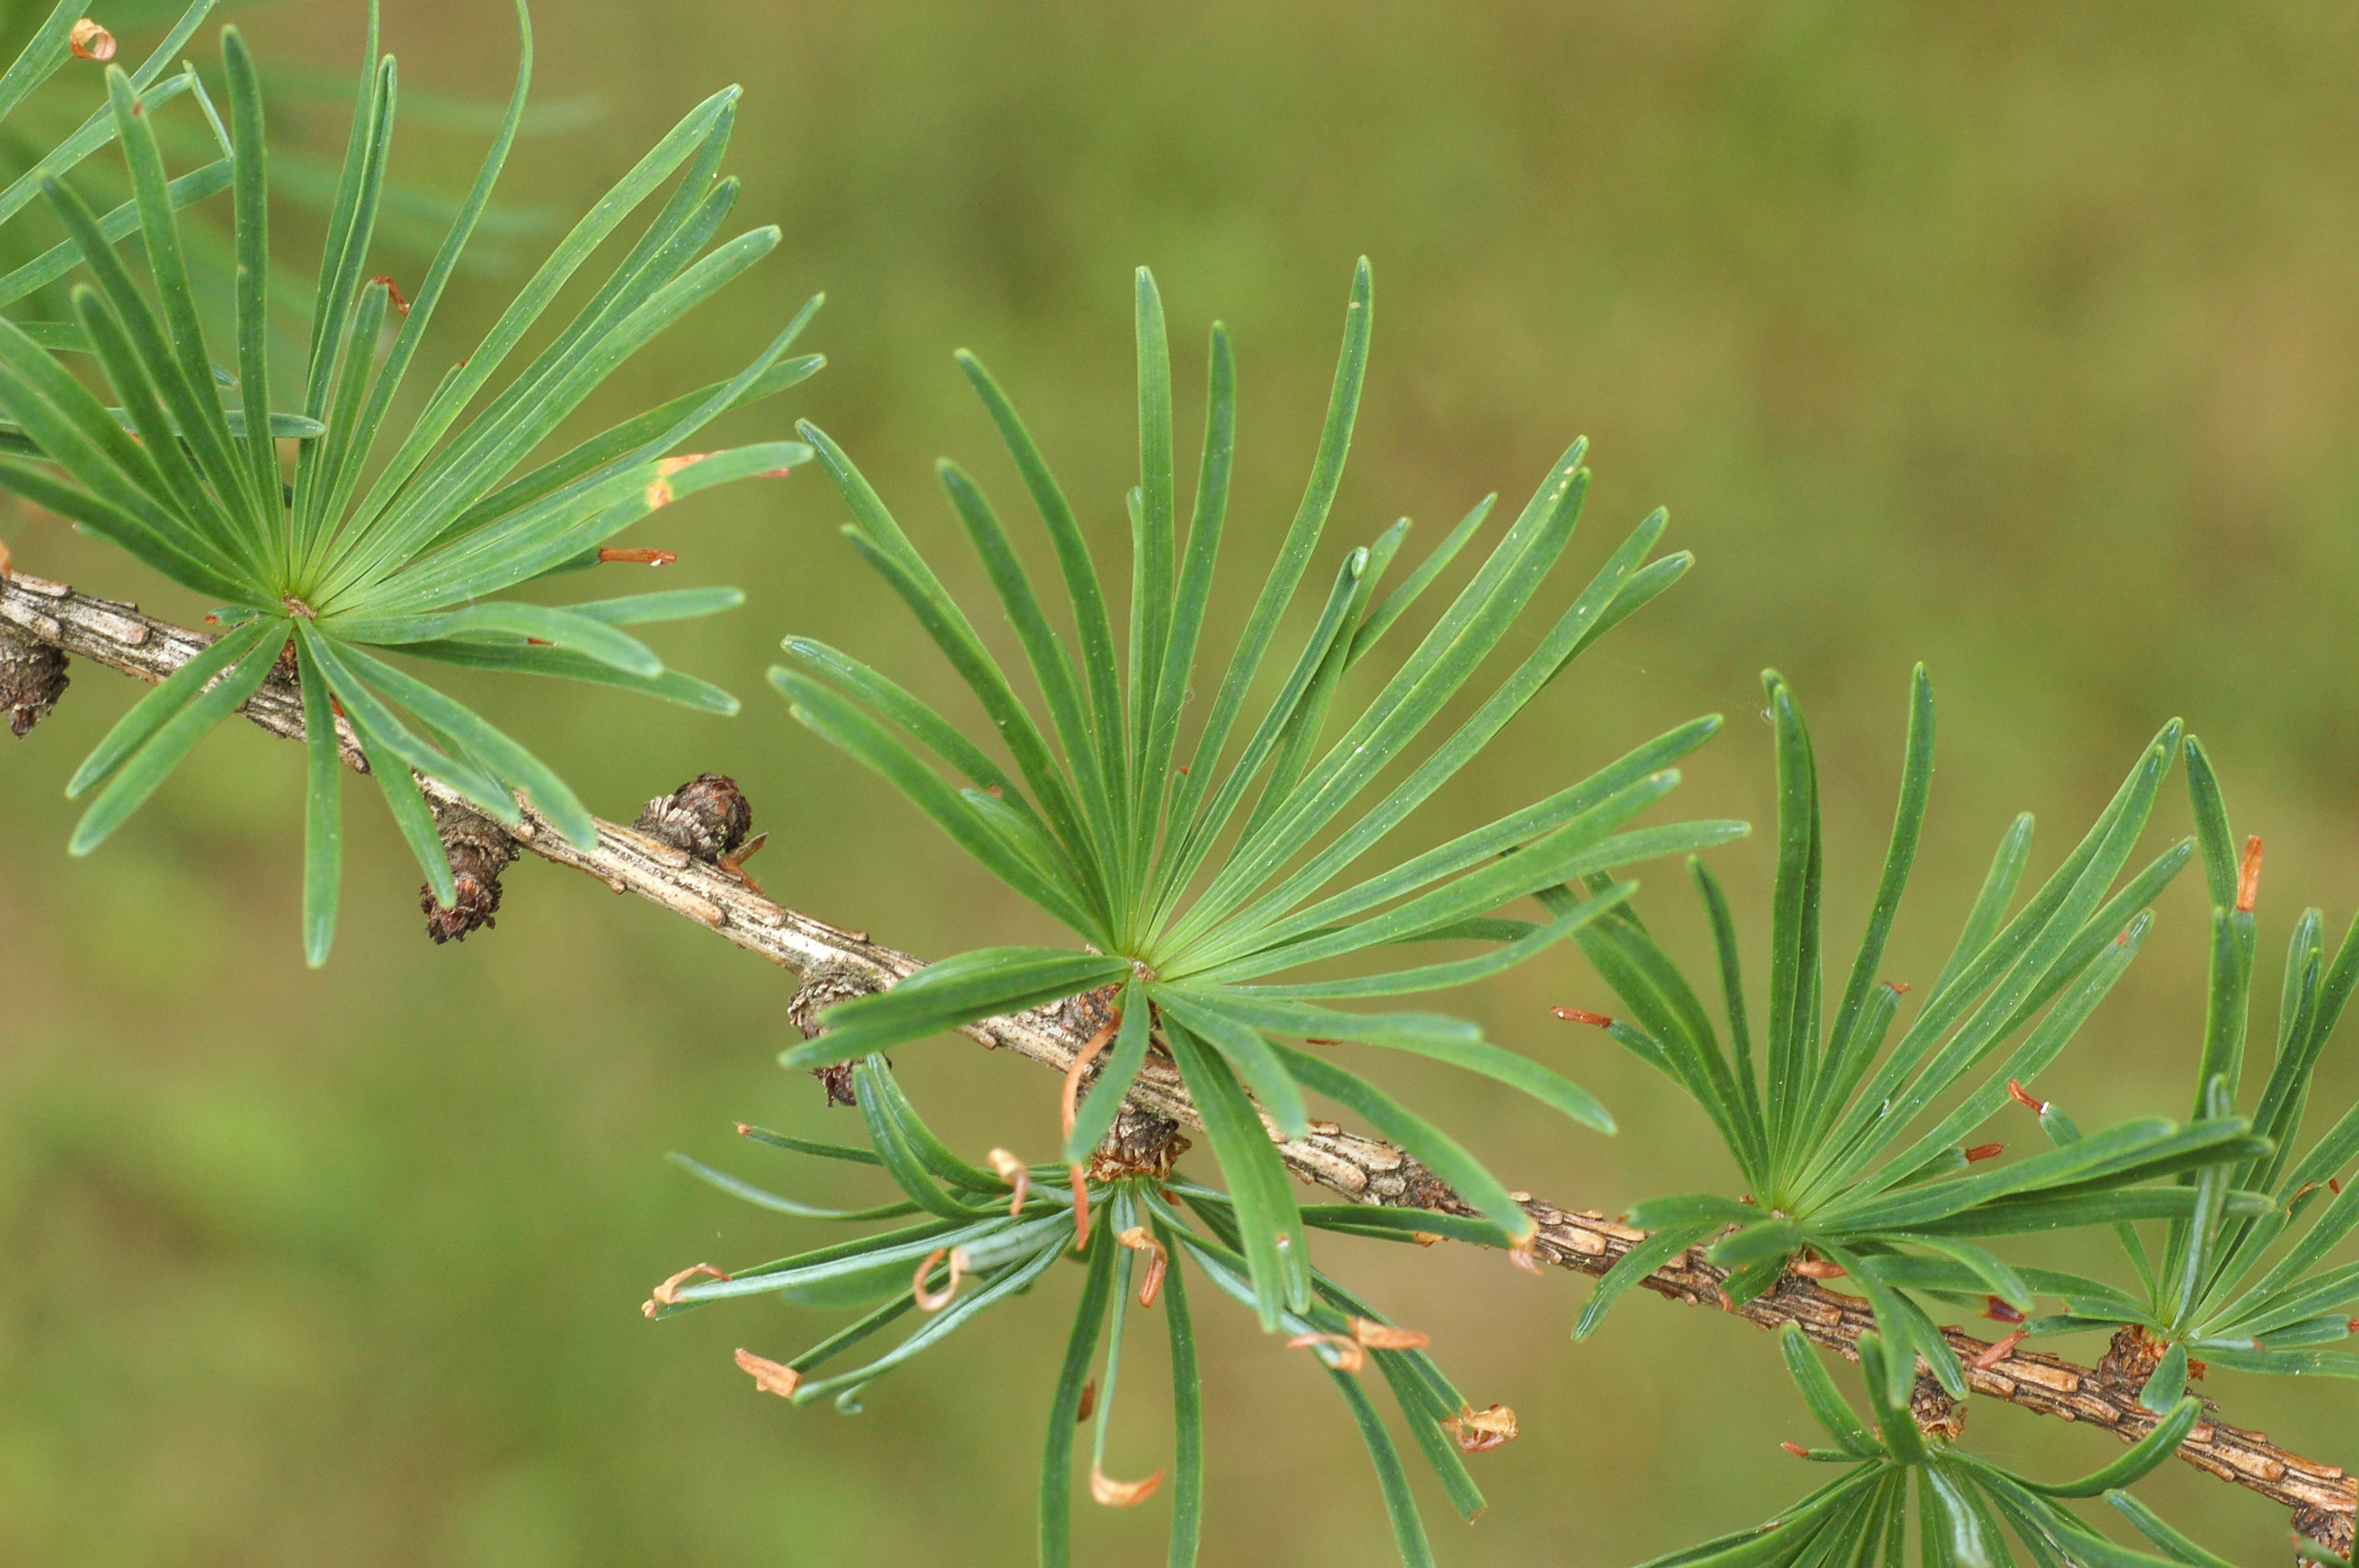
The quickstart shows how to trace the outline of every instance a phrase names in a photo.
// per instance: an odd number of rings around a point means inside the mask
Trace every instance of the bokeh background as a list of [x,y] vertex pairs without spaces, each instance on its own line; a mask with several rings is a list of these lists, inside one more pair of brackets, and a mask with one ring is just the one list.
[[[948,357],[972,345],[1011,386],[1110,557],[1119,561],[1130,446],[1130,268],[1155,266],[1176,329],[1184,449],[1200,429],[1203,328],[1223,317],[1240,347],[1243,439],[1219,622],[1234,626],[1308,468],[1353,257],[1376,264],[1375,364],[1329,556],[1408,514],[1429,539],[1489,489],[1516,503],[1573,434],[1593,438],[1585,563],[1658,503],[1700,562],[1685,583],[1601,646],[1414,826],[1420,843],[1542,793],[1698,711],[1731,716],[1675,803],[1690,816],[1770,812],[1759,667],[1793,677],[1815,722],[1829,805],[1833,932],[1853,941],[1891,808],[1908,666],[1929,661],[1943,704],[1934,816],[1889,972],[1929,979],[2012,811],[2036,809],[2049,865],[2165,719],[2183,714],[2221,760],[2238,829],[2267,836],[2263,967],[2308,903],[2340,929],[2359,902],[2359,699],[2351,658],[2359,534],[2359,12],[2311,0],[2147,7],[1801,4],[1011,4],[541,0],[538,97],[569,108],[521,146],[504,191],[516,214],[569,221],[693,101],[741,80],[740,217],[784,228],[778,252],[617,378],[608,415],[729,372],[814,289],[832,297],[807,339],[831,368],[730,432],[775,435],[807,415],[845,441],[962,590],[978,592],[927,465],[956,452],[1015,507],[1014,480]],[[1070,1277],[876,1387],[857,1419],[756,1396],[728,1351],[793,1352],[831,1321],[758,1302],[651,1325],[636,1310],[650,1284],[687,1262],[747,1263],[812,1243],[816,1229],[740,1208],[663,1162],[671,1149],[830,1195],[858,1185],[782,1167],[730,1135],[734,1119],[850,1134],[776,1065],[792,978],[650,908],[535,862],[514,870],[497,930],[446,949],[421,938],[414,870],[372,797],[353,795],[344,925],[330,968],[306,972],[296,938],[299,758],[255,731],[227,728],[99,855],[69,860],[63,779],[135,694],[105,671],[79,669],[69,699],[0,773],[0,1561],[112,1565],[1007,1563],[1029,1560],[1034,1466]],[[773,841],[757,871],[787,901],[921,954],[1039,933],[1038,923],[883,790],[793,725],[761,677],[782,633],[817,633],[951,701],[940,668],[837,536],[840,503],[814,474],[706,495],[641,532],[683,557],[666,582],[744,584],[743,611],[658,633],[665,655],[746,698],[728,722],[590,691],[459,680],[614,816],[706,768],[739,777]],[[1516,1407],[1525,1436],[1475,1464],[1495,1506],[1470,1530],[1427,1494],[1445,1563],[1624,1564],[1766,1516],[1809,1483],[1777,1444],[1807,1433],[1770,1342],[1714,1315],[1635,1298],[1585,1346],[1567,1337],[1584,1284],[1520,1276],[1495,1253],[1337,1246],[1332,1266],[1424,1329],[1469,1392]],[[1520,1187],[1606,1210],[1728,1175],[1698,1113],[1547,1005],[1606,1000],[1568,949],[1458,1003],[1604,1096],[1626,1130],[1609,1141],[1467,1078],[1383,1067]],[[1387,1561],[1375,1490],[1343,1414],[1305,1358],[1211,1311],[1209,1563]],[[2200,1020],[2201,896],[2182,878],[2139,965],[2042,1088],[2087,1123],[2185,1108]],[[1054,1080],[950,1041],[900,1054],[912,1091],[959,1148],[1049,1146]],[[390,0],[384,25],[408,89],[496,100],[515,57],[503,5]],[[204,608],[12,501],[2,524],[23,568],[187,618]],[[2235,1561],[2284,1561],[2284,1514],[2177,1465],[2147,1494]],[[237,13],[265,59],[290,73],[351,71],[362,7],[309,0]],[[2214,1392],[2292,1447],[2359,1459],[2349,1390],[2225,1380]],[[1973,1416],[1981,1452],[2077,1471],[2115,1452],[2097,1435],[1993,1407]],[[1082,1562],[1160,1560],[1164,1506],[1081,1509]],[[462,189],[482,133],[423,127],[397,146],[397,178]],[[503,302],[516,266],[474,275],[446,309],[448,355]],[[1758,838],[1716,855],[1757,945],[1769,847]],[[276,105],[291,146],[340,147],[342,110],[291,90]],[[1169,1434],[1143,1394],[1117,1423],[1121,1474],[1164,1464]],[[1655,868],[1650,909],[1696,951],[1675,868]],[[2317,1103],[2359,1094],[2347,1024]],[[389,243],[376,269],[416,279],[424,254]],[[298,256],[318,221],[290,207],[280,243]],[[550,231],[491,247],[525,264]],[[2174,792],[2153,839],[2186,830]]]

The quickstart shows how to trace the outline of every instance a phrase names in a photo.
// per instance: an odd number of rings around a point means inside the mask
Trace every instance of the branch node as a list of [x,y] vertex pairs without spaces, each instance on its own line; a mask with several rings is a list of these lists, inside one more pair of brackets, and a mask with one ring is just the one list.
[[1170,1175],[1179,1158],[1191,1146],[1190,1141],[1180,1133],[1180,1123],[1126,1105],[1118,1112],[1113,1126],[1093,1152],[1086,1174],[1087,1180],[1103,1184],[1127,1176],[1147,1176],[1160,1182]]
[[[2169,1346],[2152,1336],[2141,1326],[2133,1325],[2116,1331],[2094,1370],[2097,1381],[2111,1389],[2134,1394],[2141,1391],[2161,1361]],[[2189,1375],[2191,1381],[2204,1379],[2209,1368],[2201,1361],[2190,1359]]]
[[[826,1010],[839,1002],[880,989],[876,976],[866,968],[851,963],[832,961],[815,964],[802,973],[801,981],[788,1003],[788,1015],[806,1040],[818,1038],[825,1030],[819,1018]],[[848,1061],[810,1069],[825,1088],[827,1103],[832,1106],[856,1106],[852,1066]],[[645,831],[647,816],[643,815],[640,825]],[[650,803],[650,814],[661,802]]]
[[726,775],[708,773],[701,774],[668,795],[648,801],[634,825],[635,828],[709,864],[716,864],[745,844],[752,827],[752,808],[736,783]]
[[1927,1434],[1953,1444],[1962,1437],[1966,1422],[1966,1406],[1952,1398],[1930,1375],[1919,1373],[1913,1387],[1909,1403],[1910,1413],[1919,1429]]
[[[2354,1523],[2359,1521],[2359,1517],[2350,1512],[2334,1512],[2320,1507],[2303,1506],[2295,1509],[2291,1521],[2294,1531],[2303,1542],[2313,1542],[2346,1561],[2353,1559],[2354,1548]],[[2306,1564],[2311,1561],[2304,1556],[2297,1561]]]
[[426,933],[436,945],[462,940],[476,930],[495,927],[502,895],[501,873],[521,853],[516,839],[495,824],[470,813],[437,808],[437,827],[453,877],[456,896],[449,908],[439,905],[429,884],[420,886],[420,908],[427,917]]
[[69,685],[67,655],[58,649],[0,631],[0,709],[5,709],[10,730],[16,738],[24,738],[52,709]]

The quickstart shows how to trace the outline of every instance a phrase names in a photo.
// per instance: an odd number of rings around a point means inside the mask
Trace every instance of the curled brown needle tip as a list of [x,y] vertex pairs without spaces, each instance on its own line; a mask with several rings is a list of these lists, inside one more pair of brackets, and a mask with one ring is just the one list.
[[754,1379],[758,1390],[784,1398],[792,1396],[800,1383],[801,1376],[794,1368],[768,1359],[742,1347],[734,1352],[736,1365]]

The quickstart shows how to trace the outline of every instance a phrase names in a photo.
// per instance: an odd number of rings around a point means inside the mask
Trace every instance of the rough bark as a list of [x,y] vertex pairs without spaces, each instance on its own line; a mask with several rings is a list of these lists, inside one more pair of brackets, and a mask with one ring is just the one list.
[[[520,849],[650,901],[799,974],[824,970],[833,985],[889,984],[922,967],[920,960],[771,902],[740,876],[666,838],[602,820],[594,848],[576,851],[527,806],[523,826],[510,836]],[[154,681],[164,679],[212,639],[60,585],[20,577],[0,579],[0,633]],[[2212,1418],[2197,1426],[2178,1453],[2181,1460],[2295,1510],[2295,1526],[2311,1539],[2348,1552],[2359,1487],[2343,1469],[2278,1449],[2262,1434]],[[2098,1426],[2132,1444],[2158,1420],[2137,1404],[2136,1389],[2051,1355],[2014,1349],[1986,1368],[1975,1365],[1991,1345],[1956,1327],[1943,1330],[1975,1393],[2047,1415]],[[1304,1139],[1276,1141],[1296,1177],[1362,1203],[1467,1210],[1457,1195],[1399,1148],[1321,1121]],[[1734,1313],[1767,1330],[1794,1322],[1814,1342],[1855,1359],[1858,1336],[1874,1325],[1867,1302],[1793,1276]],[[1540,1227],[1533,1252],[1540,1261],[1600,1276],[1646,1236],[1602,1215],[1526,1197],[1523,1205]],[[984,1021],[962,1032],[988,1048],[1004,1049],[1063,1073],[1089,1037],[1073,1009],[1059,1007]],[[1646,1288],[1667,1299],[1725,1310],[1724,1274],[1692,1249],[1645,1280]],[[1191,1129],[1202,1125],[1177,1073],[1169,1063],[1150,1059],[1125,1103],[1148,1116]],[[246,717],[270,732],[293,739],[303,734],[299,694],[274,681],[247,704]],[[419,780],[445,826],[479,817],[441,784]],[[349,732],[343,734],[347,762],[363,766]]]

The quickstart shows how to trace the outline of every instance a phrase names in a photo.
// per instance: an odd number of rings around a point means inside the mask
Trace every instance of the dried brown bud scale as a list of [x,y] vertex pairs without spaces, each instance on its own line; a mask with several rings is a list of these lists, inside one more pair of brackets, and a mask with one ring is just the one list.
[[1471,1454],[1495,1449],[1515,1440],[1520,1434],[1515,1411],[1505,1404],[1495,1404],[1479,1411],[1469,1406],[1462,1409],[1461,1413],[1439,1423],[1456,1442],[1462,1452]]

